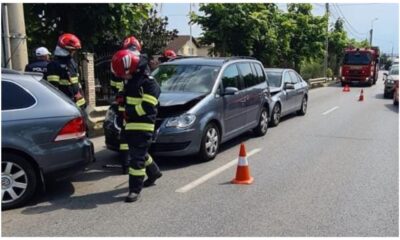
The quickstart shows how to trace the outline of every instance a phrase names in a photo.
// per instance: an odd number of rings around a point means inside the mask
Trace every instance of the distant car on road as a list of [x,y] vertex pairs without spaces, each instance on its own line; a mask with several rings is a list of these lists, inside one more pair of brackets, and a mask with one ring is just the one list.
[[395,83],[399,81],[399,65],[393,65],[390,70],[388,74],[386,73],[383,74],[386,76],[384,86],[384,96],[385,98],[389,98],[393,97],[393,95],[395,87]]
[[291,113],[296,112],[300,115],[305,115],[307,110],[308,94],[308,85],[297,72],[291,69],[275,68],[265,68],[267,75],[273,102],[273,106],[270,124],[272,126],[276,126],[279,124],[281,117],[282,117]]
[[[156,122],[157,137],[150,150],[154,155],[163,156],[174,156],[197,155],[200,160],[205,161],[213,159],[217,154],[220,144],[229,140],[247,131],[252,130],[259,136],[266,135],[268,126],[271,101],[265,74],[261,62],[254,59],[240,58],[181,58],[160,65],[152,74],[161,86],[160,104]],[[118,130],[115,123],[116,107],[111,105],[103,126],[106,139],[106,145],[109,149],[117,150],[119,145]]]
[[2,164],[2,171],[1,175],[2,183],[2,209],[14,208],[25,204],[32,196],[45,179],[60,179],[71,175],[84,167],[93,160],[93,145],[86,136],[84,120],[80,111],[72,101],[46,81],[42,79],[42,74],[25,74],[8,70],[2,70]]
[[399,81],[396,81],[395,86],[394,94],[393,99],[393,104],[397,106],[399,102]]

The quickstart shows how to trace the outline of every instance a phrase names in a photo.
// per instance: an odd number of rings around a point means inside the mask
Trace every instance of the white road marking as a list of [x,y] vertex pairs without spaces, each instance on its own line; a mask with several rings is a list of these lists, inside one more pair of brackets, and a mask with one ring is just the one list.
[[327,112],[322,113],[322,115],[326,115],[338,109],[340,107],[336,106],[334,107],[333,108],[326,111]]
[[[186,185],[181,188],[178,189],[174,192],[183,193],[187,192],[201,184],[212,178],[231,167],[235,166],[238,162],[238,158],[235,159],[220,167],[212,171],[205,175],[190,183]],[[249,157],[261,151],[260,147],[252,150],[247,154],[247,157]]]

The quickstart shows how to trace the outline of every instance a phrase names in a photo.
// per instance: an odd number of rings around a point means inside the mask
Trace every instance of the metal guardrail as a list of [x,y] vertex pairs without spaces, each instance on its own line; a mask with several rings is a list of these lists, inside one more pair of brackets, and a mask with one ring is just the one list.
[[309,79],[308,81],[310,85],[316,84],[320,84],[328,82],[327,81],[327,80],[324,76],[323,78],[319,78]]

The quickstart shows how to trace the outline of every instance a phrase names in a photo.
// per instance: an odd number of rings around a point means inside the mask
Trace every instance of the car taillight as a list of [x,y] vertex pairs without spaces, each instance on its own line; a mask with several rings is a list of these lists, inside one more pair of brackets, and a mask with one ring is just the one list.
[[67,123],[65,125],[60,131],[54,141],[59,141],[71,139],[79,139],[85,137],[86,133],[85,127],[84,120],[82,117],[78,117],[71,120]]

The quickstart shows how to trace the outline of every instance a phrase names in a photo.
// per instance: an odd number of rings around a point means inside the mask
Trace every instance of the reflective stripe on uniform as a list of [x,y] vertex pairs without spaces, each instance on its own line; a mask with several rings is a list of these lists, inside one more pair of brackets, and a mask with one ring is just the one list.
[[70,79],[71,83],[75,84],[73,83],[79,83],[79,81],[78,77],[71,77]]
[[145,101],[155,106],[159,103],[158,102],[157,98],[154,97],[154,96],[147,94],[143,94],[143,101]]
[[130,97],[129,96],[125,99],[127,100],[127,104],[132,105],[136,105],[141,103],[142,102],[142,98],[138,98]]
[[145,162],[145,165],[146,167],[152,164],[153,162],[153,160],[151,156],[149,155],[148,154],[148,158]]
[[125,130],[131,130],[148,131],[153,132],[155,127],[155,125],[154,124],[144,123],[127,123],[125,127]]
[[47,80],[50,82],[59,82],[60,81],[60,77],[57,75],[49,75],[48,77],[47,75]]
[[118,109],[118,111],[123,112],[125,111],[125,107],[121,106],[119,106]]
[[128,144],[124,143],[126,144],[121,143],[120,146],[120,150],[129,150]]
[[76,104],[79,108],[80,107],[86,103],[85,99],[83,98],[79,100],[76,102]]
[[133,176],[145,176],[146,174],[145,168],[141,169],[134,169],[130,167],[129,170],[129,174]]
[[138,116],[142,116],[146,114],[146,113],[143,108],[142,105],[143,104],[139,104],[135,106],[135,109],[138,115]]
[[116,87],[116,85],[118,82],[111,80],[110,82],[110,86],[115,87]]
[[73,84],[68,80],[64,79],[60,79],[59,83],[61,84],[59,85],[63,85],[68,86]]
[[123,83],[121,82],[117,83],[115,86],[118,90],[119,91],[123,91],[124,87]]

